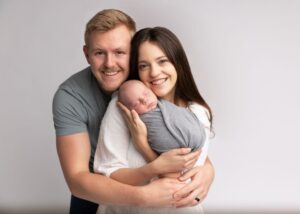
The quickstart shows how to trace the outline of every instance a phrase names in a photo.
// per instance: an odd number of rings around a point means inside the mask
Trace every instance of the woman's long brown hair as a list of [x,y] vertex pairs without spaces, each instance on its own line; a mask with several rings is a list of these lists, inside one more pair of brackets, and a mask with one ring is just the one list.
[[187,102],[192,101],[196,102],[201,105],[205,107],[209,112],[209,119],[212,125],[213,116],[210,108],[199,92],[195,83],[187,57],[183,48],[179,40],[174,33],[167,29],[162,27],[155,27],[153,28],[145,28],[138,31],[134,36],[131,42],[130,65],[130,70],[129,79],[139,79],[138,64],[138,56],[139,48],[141,44],[147,41],[155,44],[160,47],[175,68],[177,73],[177,80],[175,92],[175,96]]

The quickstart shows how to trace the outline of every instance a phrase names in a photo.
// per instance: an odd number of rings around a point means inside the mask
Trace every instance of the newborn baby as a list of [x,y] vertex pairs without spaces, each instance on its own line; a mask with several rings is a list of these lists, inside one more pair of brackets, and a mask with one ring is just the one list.
[[199,150],[203,145],[206,137],[205,134],[204,126],[188,108],[180,107],[170,102],[163,99],[158,100],[155,94],[140,81],[136,80],[129,80],[122,84],[119,90],[118,97],[119,101],[129,109],[133,109],[139,114],[141,119],[146,124],[148,135],[148,141],[152,149],[159,154],[177,148],[190,148],[193,150]]

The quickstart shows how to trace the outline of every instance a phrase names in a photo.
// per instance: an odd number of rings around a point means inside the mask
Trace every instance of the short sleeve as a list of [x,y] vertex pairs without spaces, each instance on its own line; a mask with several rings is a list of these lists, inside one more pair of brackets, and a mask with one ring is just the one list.
[[113,97],[110,102],[101,124],[98,142],[95,154],[94,163],[94,171],[105,175],[109,177],[111,173],[119,169],[129,167],[128,161],[128,157],[127,157],[129,145],[131,141],[130,133],[128,129],[121,113],[117,106],[117,97],[115,93]]
[[87,131],[87,127],[86,123],[87,119],[87,114],[85,110],[79,100],[71,93],[66,90],[60,88],[55,94],[53,100],[52,108],[54,125],[57,136],[68,135]]
[[189,106],[189,108],[196,116],[200,122],[204,125],[206,137],[202,149],[200,156],[196,163],[196,165],[203,165],[208,155],[209,144],[210,130],[209,112],[208,111],[206,108],[196,103],[191,103]]

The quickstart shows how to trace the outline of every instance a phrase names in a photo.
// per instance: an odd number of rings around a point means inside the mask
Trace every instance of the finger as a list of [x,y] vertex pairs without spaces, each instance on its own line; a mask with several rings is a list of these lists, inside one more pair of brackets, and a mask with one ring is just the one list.
[[169,152],[171,152],[178,155],[186,155],[190,153],[191,152],[191,148],[179,148],[177,149],[173,149]]
[[198,197],[201,201],[201,198],[199,196],[199,191],[200,190],[196,189],[187,196],[176,202],[175,205],[177,208],[190,206],[194,206],[198,204],[199,202],[195,199]]
[[130,114],[130,110],[120,102],[117,102],[118,107],[120,108],[122,112],[126,114],[128,117]]
[[191,182],[187,184],[182,188],[176,192],[174,194],[174,198],[177,199],[183,198],[184,196],[195,190],[197,186],[193,183],[195,182]]
[[196,160],[197,162],[197,158],[198,159],[201,152],[202,151],[197,150],[199,151],[192,152],[185,155],[185,161],[187,162],[192,160]]
[[123,117],[128,125],[130,126],[131,123],[132,125],[132,119],[130,110],[120,102],[117,103],[117,104],[121,111]]
[[196,159],[197,158],[193,159],[185,163],[185,168],[189,170],[195,167],[195,165],[198,160],[198,158]]
[[180,181],[184,181],[192,177],[199,172],[200,167],[195,167],[183,173],[183,175],[178,178]]
[[135,110],[131,110],[131,115],[133,119],[133,121],[137,124],[140,120],[140,118],[138,114]]

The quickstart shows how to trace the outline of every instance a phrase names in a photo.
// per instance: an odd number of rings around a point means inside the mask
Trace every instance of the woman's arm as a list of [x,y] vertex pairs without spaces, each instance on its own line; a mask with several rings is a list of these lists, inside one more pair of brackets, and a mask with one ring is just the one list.
[[[133,139],[133,142],[138,151],[139,151],[150,165],[157,163],[156,165],[161,172],[155,175],[161,175],[164,177],[177,178],[181,175],[179,172],[192,168],[199,157],[200,151],[195,152],[191,153],[189,148],[181,149],[175,149],[164,153],[159,156],[153,151],[148,142],[147,137],[147,129],[145,125],[137,113],[133,110],[131,111],[119,102],[118,101],[118,105],[122,112],[125,121],[130,130],[131,135]],[[129,174],[134,175],[136,171],[132,171],[131,169],[123,169],[119,170],[112,174],[112,177],[120,181],[124,181],[128,178]],[[141,173],[145,175],[145,171],[143,169],[147,168],[147,164],[143,167],[141,167],[140,172],[136,173]],[[135,179],[131,179],[131,184],[135,183]],[[183,159],[186,162],[182,162]]]
[[120,182],[132,185],[142,185],[149,181],[152,178],[159,175],[181,171],[188,169],[191,169],[198,158],[200,153],[198,152],[193,152],[191,153],[189,148],[181,148],[177,149],[174,149],[170,151],[164,153],[157,158],[153,161],[138,168],[125,168],[119,169],[115,171],[111,174],[111,178],[112,178]]
[[177,202],[176,206],[180,207],[185,206],[190,206],[195,205],[196,201],[195,202],[195,197],[201,198],[201,201],[204,200],[214,179],[215,172],[213,166],[211,162],[207,156],[208,152],[210,132],[210,123],[208,117],[208,112],[205,108],[198,104],[194,103],[189,106],[190,109],[203,124],[205,128],[206,138],[200,157],[197,162],[195,167],[187,172],[179,178],[181,181],[185,181],[191,178],[191,182],[188,184],[174,195],[175,198],[182,199]]
[[[182,170],[189,167],[190,162],[198,158],[198,154],[194,153],[186,154],[191,151],[188,149],[180,149],[172,151],[160,156],[150,163],[138,168],[129,168],[129,167],[127,154],[130,142],[130,133],[120,111],[116,105],[117,97],[114,97],[110,103],[102,122],[99,139],[95,155],[94,166],[95,172],[101,173],[123,183],[134,185],[139,185],[144,184],[154,177],[160,174]],[[138,151],[135,155],[139,155]]]

